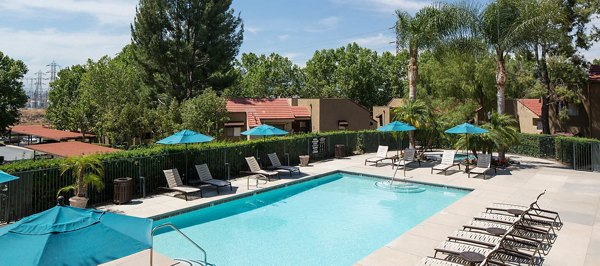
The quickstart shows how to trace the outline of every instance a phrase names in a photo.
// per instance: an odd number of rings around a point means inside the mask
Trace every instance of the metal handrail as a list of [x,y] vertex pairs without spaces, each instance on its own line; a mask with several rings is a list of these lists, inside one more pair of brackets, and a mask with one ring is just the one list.
[[199,250],[203,253],[204,258],[203,261],[205,266],[208,265],[207,262],[207,255],[206,251],[190,238],[182,232],[171,223],[167,223],[154,227],[151,232],[151,237],[152,245],[150,251],[150,266],[154,265],[153,264],[153,237],[155,233],[157,230],[162,228],[169,227],[175,231],[177,232],[191,243]]

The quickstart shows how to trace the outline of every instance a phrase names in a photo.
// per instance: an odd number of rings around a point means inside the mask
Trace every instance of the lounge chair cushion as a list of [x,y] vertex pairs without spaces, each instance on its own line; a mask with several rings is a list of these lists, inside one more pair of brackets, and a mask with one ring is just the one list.
[[280,174],[279,173],[275,171],[270,171],[262,170],[257,162],[255,157],[251,156],[253,157],[247,157],[245,158],[249,167],[251,173],[267,175],[271,176],[276,175]]

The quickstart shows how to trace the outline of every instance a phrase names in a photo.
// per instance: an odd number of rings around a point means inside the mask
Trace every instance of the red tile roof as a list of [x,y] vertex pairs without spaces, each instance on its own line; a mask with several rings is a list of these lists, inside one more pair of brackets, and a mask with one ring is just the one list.
[[589,80],[593,82],[600,82],[600,65],[591,65],[589,71]]
[[[46,139],[50,139],[59,141],[73,139],[78,139],[83,137],[81,133],[52,129],[45,127],[41,125],[17,125],[11,127],[10,132],[23,135],[28,135],[40,137]],[[86,136],[94,137],[92,135],[86,134]]]
[[542,113],[542,103],[540,99],[518,99],[518,101],[535,114],[540,117],[541,117]]
[[287,99],[280,98],[276,99],[258,99],[237,98],[227,100],[227,111],[231,113],[246,113],[247,117],[247,122],[250,128],[257,126],[262,124],[261,120],[265,119],[269,119],[292,120],[301,117],[310,117],[310,112],[307,107],[301,106],[291,106]]
[[63,142],[43,144],[32,145],[26,146],[26,148],[61,157],[71,157],[91,154],[106,153],[116,152],[121,150],[77,141],[69,141],[67,142]]

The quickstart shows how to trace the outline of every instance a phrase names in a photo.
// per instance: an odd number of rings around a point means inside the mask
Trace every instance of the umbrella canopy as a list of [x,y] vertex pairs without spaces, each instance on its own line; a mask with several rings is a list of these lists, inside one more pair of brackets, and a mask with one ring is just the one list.
[[380,127],[377,129],[378,131],[389,132],[394,132],[411,131],[416,130],[416,128],[406,123],[405,123],[398,121],[394,121],[384,126]]
[[18,179],[18,177],[8,174],[0,170],[0,184],[3,183],[11,181]]
[[456,134],[478,134],[487,133],[488,131],[484,129],[468,123],[464,123],[460,125],[458,125],[445,131],[445,133]]
[[107,262],[151,248],[152,244],[151,234],[152,226],[152,220],[127,216],[89,209],[82,209],[66,206],[57,206],[43,212],[29,216],[13,224],[0,228],[0,249],[2,253],[1,260],[7,265],[95,265]]
[[265,124],[261,124],[263,125],[258,126],[246,131],[242,132],[241,133],[241,134],[251,136],[267,136],[284,135],[288,134],[288,132],[272,126]]
[[156,142],[159,144],[184,144],[195,143],[208,142],[213,140],[215,138],[190,130],[183,130],[172,135]]

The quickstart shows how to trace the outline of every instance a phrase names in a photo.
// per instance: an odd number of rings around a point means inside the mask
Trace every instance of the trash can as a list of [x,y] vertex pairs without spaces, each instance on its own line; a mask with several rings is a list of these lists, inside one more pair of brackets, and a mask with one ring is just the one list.
[[309,163],[310,157],[309,155],[301,155],[299,156],[300,162],[300,166],[307,167]]
[[339,145],[335,145],[335,158],[342,158],[346,156],[345,153],[345,145],[341,144],[337,144]]
[[118,178],[113,181],[114,183],[114,197],[113,202],[117,204],[122,204],[131,201],[133,194],[133,179],[129,177],[125,178]]

